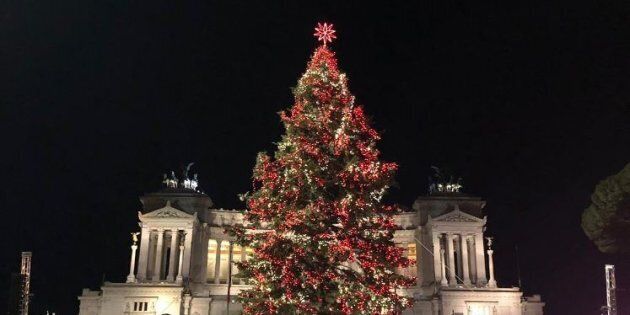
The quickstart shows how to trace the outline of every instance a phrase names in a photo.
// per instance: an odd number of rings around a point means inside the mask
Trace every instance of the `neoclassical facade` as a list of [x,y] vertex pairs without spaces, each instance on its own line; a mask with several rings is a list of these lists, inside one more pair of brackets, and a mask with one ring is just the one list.
[[[130,249],[130,270],[124,283],[105,282],[99,290],[84,289],[79,298],[81,315],[201,315],[240,314],[241,308],[238,303],[228,302],[243,289],[247,288],[247,280],[234,277],[238,272],[236,265],[229,263],[248,259],[253,254],[250,249],[233,244],[233,239],[224,232],[226,226],[243,223],[243,210],[215,209],[209,196],[196,190],[196,177],[192,185],[190,178],[181,182],[165,180],[167,187],[158,192],[141,196],[142,210],[138,212],[140,232],[132,234],[134,241]],[[484,235],[486,219],[482,211],[486,203],[482,199],[457,192],[435,192],[429,195],[418,197],[410,210],[395,216],[399,227],[395,235],[396,244],[405,249],[406,255],[416,261],[415,265],[396,272],[417,277],[417,285],[399,292],[413,297],[415,301],[413,309],[406,310],[406,314],[433,315],[542,315],[544,304],[538,295],[525,297],[519,288],[500,288],[494,275],[492,240]]]

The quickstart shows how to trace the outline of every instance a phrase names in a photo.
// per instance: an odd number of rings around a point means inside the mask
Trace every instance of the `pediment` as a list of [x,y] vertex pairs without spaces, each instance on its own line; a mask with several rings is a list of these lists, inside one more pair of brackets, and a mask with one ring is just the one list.
[[196,218],[196,213],[192,215],[178,209],[172,207],[170,201],[168,201],[165,207],[161,208],[145,214],[139,212],[138,216],[141,221],[148,219],[188,219],[188,220]]
[[483,219],[474,216],[461,211],[457,208],[450,212],[434,218],[430,218],[431,221],[436,222],[454,222],[475,223],[485,223],[485,218]]

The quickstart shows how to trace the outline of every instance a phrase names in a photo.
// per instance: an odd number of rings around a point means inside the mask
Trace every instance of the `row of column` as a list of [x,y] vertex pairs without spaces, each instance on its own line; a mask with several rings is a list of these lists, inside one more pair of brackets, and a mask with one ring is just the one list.
[[[221,249],[223,243],[227,243],[229,247],[227,261],[229,269],[231,263],[234,262],[234,257],[233,252],[234,248],[234,244],[232,241],[228,240],[215,239],[216,243],[215,261],[214,272],[214,284],[220,284],[221,278],[221,260],[222,256]],[[239,261],[243,261],[246,260],[246,251],[244,247],[241,247]],[[231,265],[233,266],[232,275],[238,273],[238,267],[235,265]],[[228,279],[229,277],[229,270],[228,272]],[[212,239],[208,242],[213,241]]]
[[[159,281],[164,280],[171,282],[175,281],[182,282],[184,276],[188,275],[192,240],[192,232],[189,228],[188,230],[173,228],[169,229],[165,228],[151,229],[143,226],[141,233],[141,237],[140,252],[138,262],[137,280],[143,281],[149,279],[153,281]],[[135,254],[138,246],[134,243],[131,247],[130,272],[127,278],[127,282],[135,282],[134,272],[135,266]],[[170,248],[170,254],[168,258],[168,270],[165,270],[166,275],[165,280],[162,271],[163,266],[166,262],[166,250]],[[165,235],[170,236],[170,245],[164,244]]]
[[[184,277],[188,275],[190,264],[191,242],[192,238],[189,230],[171,229],[155,229],[143,228],[142,233],[138,263],[137,277],[133,275],[136,268],[136,253],[138,246],[134,236],[134,242],[131,246],[130,271],[127,280],[128,284],[138,281],[150,280],[155,282],[164,280],[168,282],[175,282],[181,283]],[[227,243],[229,249],[228,253],[227,262],[230,263],[235,260],[234,253],[234,246],[233,241],[217,239],[209,241],[215,241],[217,245],[215,254],[214,277],[214,283],[219,284],[221,281],[221,259],[225,258],[221,252],[222,246]],[[246,248],[241,248],[238,259],[243,261],[247,258]],[[166,275],[162,272],[163,266],[166,262],[167,258],[167,251],[170,247],[170,255],[168,259],[169,266],[167,271],[165,270]],[[238,273],[238,267],[233,265],[232,275]],[[164,243],[170,239],[170,246]]]
[[490,281],[486,280],[485,260],[483,242],[483,238],[481,233],[471,234],[447,233],[436,233],[433,237],[434,259],[435,279],[443,286],[454,286],[458,284],[458,279],[464,286],[469,286],[474,283],[478,286],[496,286],[494,275],[492,256],[492,250],[488,250],[490,273]]

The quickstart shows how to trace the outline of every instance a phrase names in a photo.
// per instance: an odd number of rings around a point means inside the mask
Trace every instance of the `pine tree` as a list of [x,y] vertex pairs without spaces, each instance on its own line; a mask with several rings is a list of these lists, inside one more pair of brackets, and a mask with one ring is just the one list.
[[293,92],[295,99],[294,106],[279,114],[286,129],[273,158],[264,153],[258,155],[253,174],[253,191],[246,197],[247,209],[245,216],[250,225],[234,231],[239,245],[253,248],[254,257],[246,262],[239,263],[240,276],[249,278],[253,288],[240,293],[245,314],[397,314],[410,305],[411,299],[397,295],[396,289],[413,285],[414,280],[394,273],[395,268],[408,266],[412,263],[392,241],[395,225],[392,217],[398,207],[382,204],[381,199],[393,180],[397,164],[379,161],[379,152],[375,145],[380,136],[370,125],[362,107],[355,104],[354,96],[348,90],[346,76],[338,70],[335,54],[327,47],[325,38],[324,44],[318,47]]
[[596,244],[600,251],[607,253],[630,253],[630,163],[628,163],[619,173],[612,175],[598,183],[591,197],[591,204],[583,211],[581,226],[588,237]]

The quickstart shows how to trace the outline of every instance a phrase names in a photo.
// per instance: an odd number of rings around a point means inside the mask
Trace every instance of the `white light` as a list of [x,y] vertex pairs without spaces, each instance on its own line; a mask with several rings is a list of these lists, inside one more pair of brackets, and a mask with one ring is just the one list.
[[469,305],[468,308],[468,315],[492,315],[493,313],[492,307],[488,305]]
[[161,314],[164,312],[166,312],[171,303],[167,302],[167,297],[165,296],[160,296],[157,300],[155,307],[156,307],[155,312],[156,310],[157,314]]

